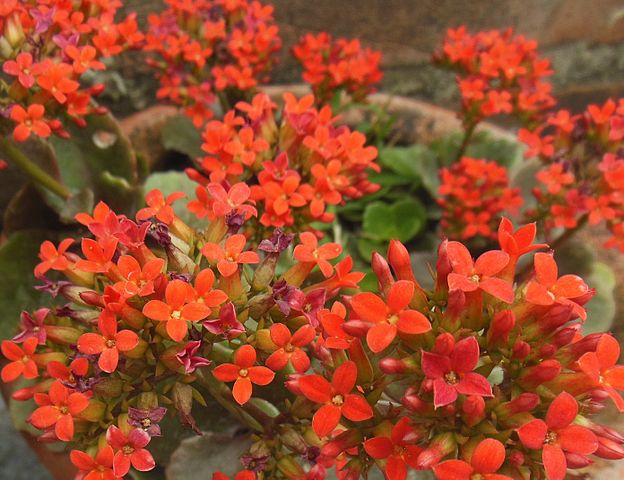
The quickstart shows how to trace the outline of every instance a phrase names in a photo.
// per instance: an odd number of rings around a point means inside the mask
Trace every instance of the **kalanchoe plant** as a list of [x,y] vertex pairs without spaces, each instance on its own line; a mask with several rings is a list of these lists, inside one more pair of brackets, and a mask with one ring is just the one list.
[[[63,274],[69,281],[57,289],[70,305],[26,315],[16,338],[2,343],[2,352],[10,362],[1,370],[4,382],[25,378],[11,401],[35,400],[37,405],[28,418],[47,441],[72,442],[71,459],[81,479],[97,473],[112,479],[126,478],[131,469],[148,472],[156,466],[150,445],[162,434],[166,439],[173,415],[195,431],[203,410],[221,407],[253,433],[235,479],[323,479],[333,468],[343,480],[363,477],[380,468],[390,480],[404,480],[409,470],[432,470],[438,479],[483,478],[563,480],[567,471],[591,464],[591,455],[607,459],[624,458],[624,437],[591,419],[610,399],[622,410],[619,346],[610,334],[581,335],[586,304],[595,293],[577,275],[558,276],[556,264],[546,245],[534,245],[535,223],[515,231],[506,219],[499,230],[500,249],[487,251],[474,260],[464,244],[446,240],[440,245],[432,289],[426,290],[416,281],[407,249],[398,240],[390,243],[387,260],[376,252],[371,259],[379,286],[376,292],[357,292],[363,275],[352,271],[350,257],[336,263],[341,247],[333,243],[320,244],[309,231],[296,239],[277,230],[254,251],[246,247],[246,237],[227,228],[226,217],[244,207],[218,213],[200,230],[193,229],[170,210],[173,202],[156,191],[149,193],[148,209],[138,213],[139,223],[100,204],[94,214],[79,217],[90,230],[79,247],[42,247],[39,277]],[[514,284],[519,258],[534,250],[534,276]],[[211,471],[213,480],[229,478],[224,472]],[[27,334],[36,328],[45,330],[45,337]],[[297,242],[292,253],[287,244]]]
[[555,100],[551,95],[552,86],[543,79],[553,74],[549,60],[539,57],[537,51],[537,42],[513,33],[511,29],[503,31],[493,30],[469,34],[464,26],[454,29],[449,29],[440,51],[434,54],[434,62],[457,71],[457,80],[462,100],[460,115],[465,131],[464,139],[457,158],[462,156],[478,124],[485,118],[502,114],[513,114],[523,121],[529,123],[541,120],[543,112],[549,109],[555,104]]
[[293,46],[292,53],[304,68],[303,80],[311,86],[317,102],[323,104],[331,101],[342,92],[348,93],[352,101],[358,102],[365,101],[367,96],[376,90],[383,77],[383,73],[379,69],[381,57],[381,52],[362,47],[359,39],[333,38],[328,32],[322,32],[317,35],[309,34],[302,37],[297,45]]
[[152,53],[149,63],[156,69],[161,86],[157,93],[158,98],[170,100],[183,107],[185,112],[198,128],[213,116],[214,103],[219,100],[224,111],[230,109],[235,101],[248,98],[258,85],[267,81],[272,68],[276,61],[276,53],[282,46],[278,28],[273,19],[273,7],[254,0],[202,0],[189,3],[177,0],[167,0],[167,8],[160,13],[150,15],[145,50]]
[[257,221],[246,223],[247,235],[257,241],[263,240],[265,228],[278,227],[297,232],[310,229],[311,222],[331,222],[335,216],[329,211],[331,207],[376,191],[379,187],[368,180],[368,171],[380,169],[375,162],[377,148],[365,145],[366,139],[362,133],[337,124],[329,105],[317,110],[312,94],[297,100],[291,93],[284,94],[285,103],[278,113],[276,104],[265,94],[257,94],[250,103],[241,102],[220,121],[214,120],[208,123],[203,133],[203,149],[208,155],[199,161],[201,169],[187,169],[188,176],[202,184],[196,189],[197,199],[189,204],[189,208],[200,217],[225,216],[227,224],[237,221],[236,213],[247,219],[258,211]]
[[527,212],[527,217],[538,221],[548,236],[552,236],[554,229],[563,229],[560,238],[567,238],[587,224],[594,225],[605,223],[612,235],[605,245],[624,251],[624,204],[622,198],[623,186],[621,178],[624,167],[622,152],[624,136],[624,99],[617,103],[610,99],[603,105],[590,105],[583,113],[575,115],[566,110],[553,111],[537,128],[520,130],[518,136],[527,146],[526,157],[539,157],[542,165],[536,175],[537,185],[532,189],[538,202],[534,210]]

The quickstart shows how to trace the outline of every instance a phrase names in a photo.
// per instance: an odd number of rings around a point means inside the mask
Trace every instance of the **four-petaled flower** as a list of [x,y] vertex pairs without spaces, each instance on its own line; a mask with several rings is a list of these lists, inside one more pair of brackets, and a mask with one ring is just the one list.
[[80,352],[90,355],[100,355],[98,365],[103,372],[111,373],[116,370],[119,360],[119,354],[130,351],[138,345],[139,341],[138,335],[132,330],[124,330],[118,331],[118,326],[115,314],[108,310],[104,310],[100,315],[98,321],[98,328],[101,334],[95,333],[84,333],[78,340],[77,347]]
[[413,297],[415,287],[413,282],[406,280],[402,280],[393,284],[388,291],[386,302],[373,293],[365,292],[355,295],[351,300],[351,307],[360,319],[374,324],[367,332],[367,343],[372,352],[379,353],[389,346],[395,338],[398,332],[405,334],[421,334],[431,330],[431,324],[427,317],[421,313],[407,308]]
[[313,416],[312,425],[315,432],[319,437],[324,437],[330,434],[338,425],[342,416],[352,421],[364,421],[373,417],[373,411],[371,407],[362,395],[351,393],[356,384],[357,374],[357,368],[354,361],[346,361],[335,370],[331,383],[320,375],[314,374],[301,377],[298,381],[299,388],[305,397],[312,401],[323,405]]
[[589,378],[593,384],[605,390],[614,402],[620,412],[624,412],[624,400],[617,390],[624,390],[624,366],[616,364],[620,356],[620,347],[618,341],[610,335],[605,334],[600,337],[595,352],[588,352],[582,355],[578,362],[580,368]]
[[133,408],[134,407],[128,407],[128,424],[131,426],[142,429],[152,437],[157,436],[161,436],[161,430],[158,424],[164,417],[168,409],[164,407],[157,407],[149,410]]
[[304,232],[299,235],[301,243],[294,248],[294,258],[305,263],[314,263],[318,266],[322,273],[326,278],[332,275],[334,268],[328,261],[339,256],[342,251],[342,247],[336,243],[326,243],[319,246],[317,237],[312,232]]
[[36,393],[34,396],[35,401],[39,407],[32,413],[29,419],[30,423],[37,428],[44,429],[54,426],[54,430],[58,439],[67,442],[72,440],[74,436],[74,418],[86,409],[89,404],[89,400],[85,393],[73,392],[57,380],[50,387],[48,394],[40,393]]
[[161,222],[169,226],[174,220],[176,216],[172,206],[174,202],[186,196],[183,192],[176,192],[172,193],[165,198],[162,192],[157,189],[152,189],[146,196],[146,202],[148,206],[138,211],[136,215],[136,221],[142,221],[154,217]]
[[2,368],[1,375],[2,382],[12,382],[22,375],[27,379],[32,379],[39,376],[37,365],[33,359],[38,344],[38,340],[35,336],[25,340],[22,347],[12,341],[4,340],[0,346],[2,353],[10,362]]
[[476,366],[479,360],[480,353],[477,339],[473,336],[462,339],[453,345],[446,354],[432,353],[423,350],[421,360],[422,369],[427,378],[433,380],[434,409],[454,403],[459,394],[492,397],[493,395],[491,386],[485,377],[472,371]]
[[116,451],[114,455],[113,464],[113,472],[118,477],[122,477],[127,474],[131,466],[140,471],[151,471],[155,466],[155,462],[150,452],[144,448],[150,442],[151,438],[149,434],[142,429],[136,428],[125,434],[122,430],[111,424],[106,433],[106,439],[108,444]]
[[238,270],[238,264],[254,264],[259,262],[259,257],[257,253],[252,251],[242,251],[246,243],[246,239],[244,235],[240,234],[236,234],[227,238],[223,248],[219,245],[215,243],[208,243],[204,245],[201,251],[206,258],[211,261],[216,261],[218,270],[225,278],[235,274]]
[[570,306],[576,315],[584,321],[586,318],[586,312],[584,308],[573,300],[577,298],[582,297],[588,293],[589,289],[587,285],[579,276],[570,274],[558,278],[558,267],[551,253],[536,253],[534,257],[535,278],[528,283],[526,290],[526,300],[531,303],[537,305],[549,306],[555,303]]
[[117,262],[117,268],[120,274],[123,279],[115,284],[115,289],[122,295],[130,297],[137,295],[142,297],[150,295],[154,292],[154,281],[161,273],[165,264],[164,259],[156,258],[148,261],[142,267],[134,257],[127,255],[122,255]]
[[26,110],[19,105],[14,105],[11,110],[10,117],[17,125],[13,131],[13,135],[16,141],[22,142],[28,139],[32,133],[44,138],[50,137],[51,131],[50,127],[44,119],[45,110],[43,105],[39,104],[30,104]]
[[71,450],[70,457],[72,463],[79,471],[77,478],[85,480],[117,480],[119,477],[113,473],[113,464],[114,452],[112,448],[108,445],[100,449],[94,458],[90,456],[86,453],[79,450]]
[[150,300],[143,308],[143,314],[149,318],[157,321],[166,322],[166,330],[171,339],[177,342],[182,341],[188,332],[188,328],[187,321],[195,322],[206,318],[210,313],[210,308],[202,303],[195,301],[195,294],[192,287],[187,283],[181,280],[174,280],[169,282],[165,290],[165,298],[166,302],[159,300]]
[[270,355],[266,361],[266,365],[272,370],[277,371],[286,367],[289,361],[295,370],[300,373],[306,372],[310,365],[310,359],[301,347],[307,345],[313,341],[316,333],[314,327],[308,324],[301,327],[292,335],[290,331],[284,324],[276,323],[270,327],[270,336],[272,340],[279,348]]
[[542,450],[542,460],[548,480],[563,480],[566,475],[567,465],[566,452],[580,456],[591,455],[598,447],[598,442],[594,433],[587,428],[573,424],[579,410],[577,401],[573,396],[564,391],[553,400],[548,409],[544,420],[538,419],[531,420],[516,430],[523,445],[529,449]]
[[255,366],[256,360],[256,350],[250,345],[242,345],[234,354],[233,358],[234,364],[228,363],[217,366],[213,371],[213,375],[219,380],[225,382],[230,382],[234,381],[232,392],[234,398],[238,404],[243,405],[251,398],[252,392],[252,384],[264,386],[269,384],[274,380],[275,373],[267,367],[261,366]]
[[3,71],[9,75],[17,77],[19,82],[24,88],[28,89],[34,85],[35,81],[32,70],[32,55],[28,52],[21,52],[16,56],[15,60],[7,60],[2,64]]
[[481,290],[506,303],[512,303],[514,299],[514,291],[512,285],[503,279],[494,277],[506,267],[509,261],[509,255],[503,251],[497,250],[488,251],[483,254],[474,262],[469,251],[463,244],[451,240],[447,245],[447,253],[453,272],[448,274],[448,285],[450,290],[460,290],[464,292],[473,292]]
[[61,241],[57,249],[51,241],[47,240],[41,244],[39,254],[40,263],[35,267],[34,272],[35,276],[39,278],[43,276],[50,269],[59,271],[63,271],[69,267],[70,263],[65,254],[67,250],[75,240],[68,238]]
[[486,438],[477,445],[473,452],[469,463],[461,460],[448,460],[440,463],[432,468],[438,480],[471,480],[475,479],[490,480],[513,480],[512,477],[496,473],[505,461],[505,447],[500,441],[490,438]]
[[21,323],[20,321],[21,332],[12,338],[14,342],[21,343],[27,339],[33,337],[37,338],[39,346],[45,344],[47,336],[45,328],[44,322],[50,310],[47,308],[40,308],[34,312],[34,318],[29,312],[23,311],[20,316]]
[[417,460],[418,455],[422,452],[423,448],[413,445],[421,438],[415,431],[407,417],[403,417],[394,425],[388,435],[382,436],[376,436],[365,441],[363,445],[366,453],[375,459],[386,461],[384,471],[388,480],[404,480],[407,476],[407,465],[417,470],[418,466]]

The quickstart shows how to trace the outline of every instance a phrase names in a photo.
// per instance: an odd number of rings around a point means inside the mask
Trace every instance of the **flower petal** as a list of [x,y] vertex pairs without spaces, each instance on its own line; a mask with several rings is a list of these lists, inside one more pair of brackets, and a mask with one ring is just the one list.
[[331,397],[331,385],[327,380],[319,375],[313,375],[301,376],[298,381],[298,386],[305,397],[314,402],[319,403],[326,403],[330,401]]
[[324,405],[313,415],[312,426],[314,431],[320,438],[327,436],[335,429],[339,422],[341,417],[341,409],[334,405]]
[[366,400],[361,395],[351,394],[347,394],[344,398],[344,403],[342,406],[342,414],[348,419],[354,421],[361,421],[369,419],[373,417],[373,410]]
[[379,353],[389,346],[396,337],[397,329],[396,325],[391,325],[382,321],[368,330],[366,339],[369,347],[374,353]]

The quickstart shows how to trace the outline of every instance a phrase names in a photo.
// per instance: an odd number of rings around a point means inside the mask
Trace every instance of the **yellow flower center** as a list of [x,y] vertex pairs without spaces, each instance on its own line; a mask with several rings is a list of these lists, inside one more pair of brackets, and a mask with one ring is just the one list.
[[344,399],[342,395],[336,395],[332,398],[331,403],[337,406],[342,406],[344,402]]
[[451,371],[444,375],[445,382],[451,385],[453,385],[457,384],[459,380],[457,375],[456,373]]
[[244,368],[242,368],[241,370],[240,368],[239,375],[241,377],[247,377],[249,373],[248,369]]

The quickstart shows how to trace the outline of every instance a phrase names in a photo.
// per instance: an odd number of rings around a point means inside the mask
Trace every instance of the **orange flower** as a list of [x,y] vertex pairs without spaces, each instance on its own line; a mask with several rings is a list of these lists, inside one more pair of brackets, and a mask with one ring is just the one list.
[[238,270],[238,264],[254,264],[259,262],[259,257],[256,252],[248,251],[243,252],[246,242],[245,236],[241,234],[237,234],[231,236],[226,239],[224,248],[215,243],[208,243],[204,245],[201,251],[203,255],[211,261],[216,261],[218,270],[225,278],[235,274]]
[[334,268],[327,260],[338,257],[342,251],[342,247],[336,243],[327,243],[319,246],[316,236],[310,232],[304,232],[300,234],[301,244],[297,245],[294,250],[294,258],[302,262],[309,263],[315,263],[327,279],[332,275]]
[[79,260],[76,264],[76,269],[87,272],[91,272],[104,273],[108,272],[113,264],[112,259],[118,246],[118,240],[110,237],[97,240],[86,238],[82,238],[81,249],[87,260]]
[[77,347],[80,352],[91,355],[100,355],[98,365],[104,372],[111,373],[115,371],[117,367],[119,359],[119,353],[130,351],[138,345],[139,341],[138,335],[134,332],[130,330],[122,330],[118,332],[118,327],[116,318],[114,314],[108,310],[104,310],[101,314],[98,320],[98,328],[101,334],[93,333],[84,333],[78,340]]
[[221,364],[213,370],[213,375],[219,380],[225,382],[235,382],[232,391],[234,399],[241,405],[245,404],[251,397],[252,393],[252,384],[264,386],[270,384],[274,378],[275,373],[268,368],[263,366],[254,366],[257,357],[255,349],[250,345],[243,345],[235,352],[233,357],[234,363]]
[[43,89],[51,93],[58,102],[62,104],[67,101],[67,94],[76,91],[79,87],[79,83],[71,79],[72,71],[72,67],[65,63],[55,63],[50,60],[46,60],[42,66],[43,72],[37,78],[37,84]]
[[30,423],[37,428],[44,429],[54,426],[55,433],[58,438],[63,441],[72,441],[74,434],[74,418],[88,407],[89,401],[88,397],[84,393],[72,392],[59,381],[55,381],[51,386],[48,394],[39,393],[35,394],[35,401],[39,407],[32,414],[29,419]]
[[149,261],[142,267],[134,257],[127,255],[122,255],[117,262],[117,267],[124,280],[116,283],[114,288],[121,294],[130,297],[137,295],[144,297],[154,293],[154,281],[161,273],[165,264],[163,259],[157,258]]
[[186,196],[183,192],[175,192],[167,196],[166,200],[161,190],[153,189],[146,195],[146,202],[148,207],[141,209],[136,215],[137,222],[138,221],[146,220],[154,216],[161,222],[170,225],[175,220],[175,213],[171,205],[176,201]]
[[28,139],[32,133],[44,138],[50,137],[51,131],[49,125],[43,120],[45,112],[43,105],[39,104],[31,104],[26,111],[19,105],[14,105],[10,112],[11,120],[18,124],[13,131],[13,135],[16,141],[22,142]]
[[360,319],[374,323],[367,333],[367,344],[373,352],[378,353],[387,348],[394,339],[398,332],[406,334],[421,334],[431,330],[431,323],[422,313],[407,308],[414,294],[415,287],[412,281],[402,280],[393,284],[388,291],[387,303],[373,293],[365,292],[355,295],[351,300],[351,306]]
[[298,329],[293,335],[285,325],[280,323],[276,323],[270,327],[270,336],[272,340],[279,348],[270,355],[266,361],[266,365],[272,370],[277,371],[286,367],[289,361],[297,372],[302,373],[308,369],[310,365],[310,359],[301,347],[305,346],[313,341],[316,333],[314,327],[307,324]]
[[65,252],[74,241],[73,239],[67,238],[60,242],[58,249],[55,247],[53,243],[47,240],[42,243],[40,247],[39,256],[41,262],[35,267],[34,272],[35,276],[39,278],[43,276],[49,269],[60,271],[67,269],[70,265],[69,261],[65,255]]
[[182,341],[188,332],[188,328],[187,321],[195,322],[206,318],[210,313],[210,308],[204,304],[194,301],[195,293],[192,287],[186,282],[179,280],[172,280],[167,286],[165,292],[166,303],[159,300],[150,300],[143,308],[143,314],[153,320],[166,322],[166,330],[171,339],[177,342]]
[[6,340],[2,342],[1,347],[2,354],[11,362],[4,366],[1,372],[1,378],[3,382],[11,382],[15,380],[20,376],[23,375],[25,379],[32,379],[39,376],[37,366],[33,358],[33,356],[38,344],[38,340],[35,336],[25,340],[22,347],[11,341]]

